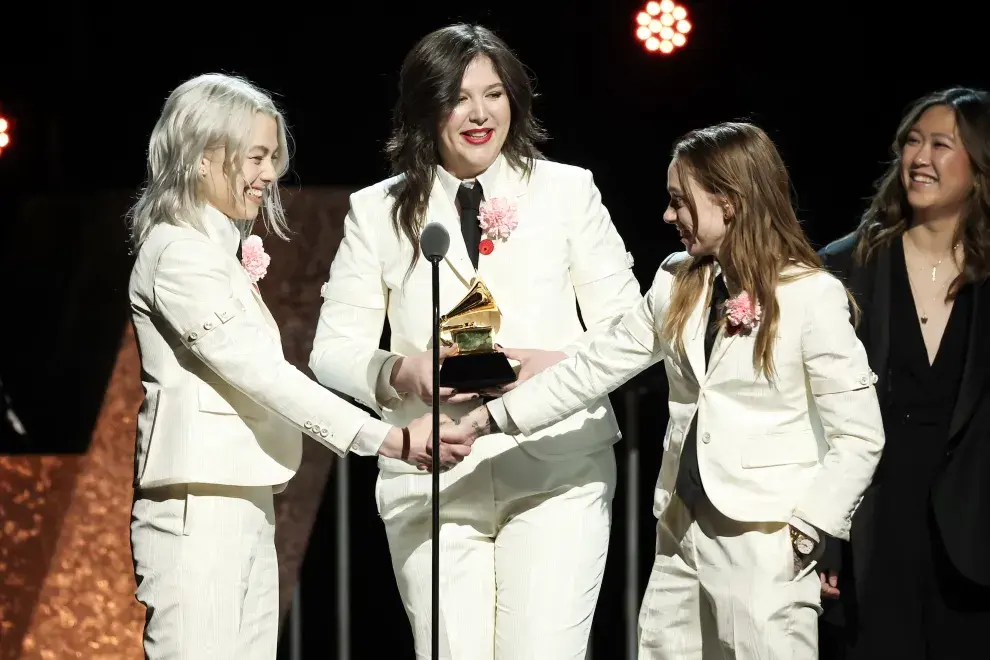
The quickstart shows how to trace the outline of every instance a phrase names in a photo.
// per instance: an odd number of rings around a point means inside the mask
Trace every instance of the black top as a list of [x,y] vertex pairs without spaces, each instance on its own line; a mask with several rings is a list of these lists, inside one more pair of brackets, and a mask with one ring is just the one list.
[[[885,448],[873,482],[883,485],[875,514],[876,549],[882,552],[888,565],[891,559],[882,547],[884,539],[898,539],[901,546],[906,530],[922,531],[918,525],[926,520],[929,497],[935,476],[942,464],[949,438],[948,432],[964,369],[972,303],[972,288],[968,285],[961,288],[955,300],[934,361],[930,364],[908,277],[904,255],[898,241],[891,252],[890,345],[885,382],[886,391],[882,408],[886,435]],[[903,556],[905,548],[899,547],[895,554]]]
[[[903,250],[896,243],[892,253],[891,265],[890,354],[888,364],[884,417],[886,422],[938,429],[938,445],[944,445],[948,438],[948,429],[961,381],[965,359],[972,302],[972,286],[962,286],[955,300],[934,361],[930,364],[908,276]],[[889,456],[890,449],[898,449],[887,445],[884,457]]]

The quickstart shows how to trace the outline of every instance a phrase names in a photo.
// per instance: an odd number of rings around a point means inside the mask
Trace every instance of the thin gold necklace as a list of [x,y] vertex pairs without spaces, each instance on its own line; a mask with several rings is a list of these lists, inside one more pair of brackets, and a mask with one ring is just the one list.
[[[919,318],[922,325],[928,324],[929,316],[919,300],[918,304],[920,308]],[[932,265],[931,280],[934,284],[936,281],[937,269],[947,257],[943,257]],[[915,287],[909,272],[908,275],[909,285],[914,297],[918,297]],[[940,286],[936,291],[932,301],[933,305],[937,302],[939,294],[942,293],[943,287]],[[958,242],[953,245],[949,256],[954,256],[961,243]],[[921,259],[923,257],[920,250],[918,250],[913,241],[910,241],[913,248]],[[946,283],[951,282],[951,278]]]
[[[920,309],[919,318],[922,325],[927,324],[929,317],[922,303],[919,300],[918,304]],[[938,300],[938,296],[942,291],[942,287],[939,287],[932,299],[933,306]],[[909,283],[913,294],[917,296],[914,285],[909,275]]]

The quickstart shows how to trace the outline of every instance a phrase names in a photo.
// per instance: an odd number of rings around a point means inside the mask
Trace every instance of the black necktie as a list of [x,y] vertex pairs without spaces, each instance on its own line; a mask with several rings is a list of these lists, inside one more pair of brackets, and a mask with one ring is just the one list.
[[705,345],[706,367],[707,368],[715,340],[719,330],[719,323],[721,316],[721,309],[723,305],[728,298],[728,293],[723,276],[720,274],[714,278],[711,305],[705,339]]
[[479,256],[479,244],[481,240],[481,230],[478,217],[480,205],[483,198],[483,192],[479,182],[475,182],[473,186],[461,185],[457,193],[456,198],[460,206],[460,219],[462,234],[468,254],[476,270],[478,266]]

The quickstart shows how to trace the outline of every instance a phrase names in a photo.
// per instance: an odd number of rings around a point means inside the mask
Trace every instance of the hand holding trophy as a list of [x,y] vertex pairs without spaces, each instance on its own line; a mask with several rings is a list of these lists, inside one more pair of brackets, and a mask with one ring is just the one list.
[[507,357],[496,349],[495,338],[500,326],[501,314],[491,293],[482,280],[475,278],[467,295],[446,314],[440,318],[440,338],[444,345],[457,347],[457,354],[445,358],[440,371],[440,384],[444,387],[450,387],[459,393],[478,392],[501,386],[516,380],[516,375]]

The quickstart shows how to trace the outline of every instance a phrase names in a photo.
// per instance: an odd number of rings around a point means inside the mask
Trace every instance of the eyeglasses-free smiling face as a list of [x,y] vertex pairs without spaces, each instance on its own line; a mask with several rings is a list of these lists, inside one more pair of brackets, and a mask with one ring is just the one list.
[[202,190],[207,202],[233,220],[254,221],[264,203],[266,191],[271,184],[277,180],[278,138],[278,125],[274,118],[262,113],[255,113],[251,131],[240,172],[232,179],[225,166],[225,149],[221,148],[205,154],[201,163],[202,181]]
[[457,103],[453,110],[440,127],[440,164],[451,174],[461,180],[472,179],[483,172],[496,160],[505,142],[511,122],[511,110],[508,96],[503,83],[489,58],[480,54],[472,60],[465,70]]
[[974,178],[971,161],[958,133],[955,113],[949,106],[937,105],[929,108],[923,113],[908,133],[901,151],[901,174],[909,205],[916,211],[943,213],[951,213],[961,210],[966,200],[973,190]]
[[[702,189],[693,176],[688,171],[683,178],[676,157],[669,165],[667,175],[667,188],[670,198],[670,202],[663,215],[663,221],[674,226],[678,231],[681,242],[689,254],[694,257],[717,255],[726,233],[726,216],[724,203],[717,196]],[[692,216],[689,198],[693,201],[697,217]],[[690,188],[687,192],[682,189],[682,177]]]

